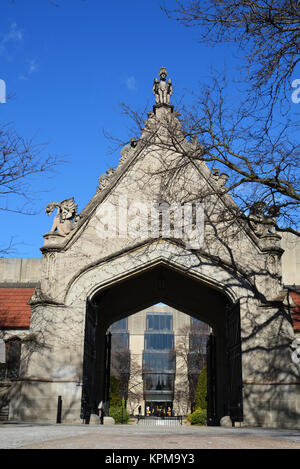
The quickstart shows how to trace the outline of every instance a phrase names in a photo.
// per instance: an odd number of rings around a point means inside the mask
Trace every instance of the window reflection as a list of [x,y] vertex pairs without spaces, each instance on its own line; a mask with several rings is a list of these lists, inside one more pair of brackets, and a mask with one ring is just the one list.
[[118,348],[128,348],[129,346],[129,333],[113,333],[112,338],[112,349],[113,347]]
[[147,321],[146,328],[149,332],[151,330],[160,331],[171,331],[173,326],[172,324],[173,320],[172,315],[168,314],[161,314],[158,313],[154,314],[147,314]]
[[172,333],[150,333],[146,332],[144,337],[145,339],[145,350],[168,350],[173,348],[174,346],[174,334]]
[[128,318],[126,318],[119,320],[112,324],[110,328],[111,332],[127,331],[128,329]]
[[153,374],[147,373],[145,376],[144,383],[144,387],[145,391],[173,391],[174,379],[174,375],[172,374]]
[[143,366],[144,372],[151,371],[175,371],[175,354],[173,351],[161,352],[150,352],[144,351],[143,356]]
[[124,318],[112,324],[109,329],[112,334],[112,348],[125,348],[125,349],[129,347],[129,341],[128,322],[128,318]]

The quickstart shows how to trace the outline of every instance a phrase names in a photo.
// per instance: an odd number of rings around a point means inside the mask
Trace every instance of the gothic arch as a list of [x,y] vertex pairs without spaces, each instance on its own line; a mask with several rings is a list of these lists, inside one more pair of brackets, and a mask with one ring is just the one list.
[[193,279],[196,279],[204,284],[209,286],[217,291],[221,291],[233,303],[244,297],[257,299],[257,295],[255,289],[248,279],[240,273],[228,268],[225,264],[218,263],[203,257],[199,254],[193,253],[166,241],[162,241],[150,245],[145,245],[134,250],[122,253],[118,256],[114,256],[98,263],[94,263],[74,275],[66,289],[64,303],[68,306],[91,299],[99,290],[106,288],[131,276],[138,275],[142,272],[150,269],[159,264],[167,266],[171,269],[178,271]]

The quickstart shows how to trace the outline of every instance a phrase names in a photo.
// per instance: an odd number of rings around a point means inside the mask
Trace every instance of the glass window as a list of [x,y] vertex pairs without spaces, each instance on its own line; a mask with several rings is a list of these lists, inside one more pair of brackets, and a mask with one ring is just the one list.
[[159,314],[150,313],[152,314],[147,314],[147,327],[146,325],[147,330],[164,331],[172,331],[172,315],[168,314]]
[[191,328],[199,333],[208,334],[209,334],[210,328],[210,326],[202,321],[192,317],[190,319]]
[[203,335],[196,335],[190,334],[190,339],[189,337],[190,343],[189,342],[190,348],[190,350],[200,352],[205,354],[206,352],[207,336]]
[[174,334],[172,333],[157,334],[155,333],[148,333],[146,332],[144,336],[145,342],[144,350],[165,350],[172,349],[174,345]]
[[158,371],[162,372],[167,371],[175,371],[175,353],[170,351],[171,352],[148,352],[144,351],[143,356],[143,372],[150,371]]
[[128,348],[129,346],[128,320],[128,318],[124,318],[118,321],[117,321],[111,325],[109,330],[112,334],[112,348]]
[[144,390],[149,391],[149,390],[158,391],[173,391],[174,379],[174,375],[172,374],[157,374],[147,373],[144,377]]
[[112,324],[110,328],[111,332],[120,331],[127,331],[128,327],[128,318],[124,318]]
[[112,333],[112,348],[128,348],[129,346],[129,333]]

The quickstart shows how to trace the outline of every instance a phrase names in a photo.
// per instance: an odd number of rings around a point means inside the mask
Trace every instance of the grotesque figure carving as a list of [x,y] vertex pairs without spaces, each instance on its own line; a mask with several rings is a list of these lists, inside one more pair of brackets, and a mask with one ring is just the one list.
[[59,203],[57,202],[52,202],[48,204],[45,210],[48,215],[50,215],[56,207],[57,213],[54,219],[52,227],[51,232],[57,232],[61,235],[65,236],[71,232],[75,227],[75,225],[79,218],[77,211],[78,205],[74,203],[74,198],[69,198],[71,199],[66,199]]
[[260,201],[253,204],[250,209],[250,221],[255,233],[259,236],[269,235],[275,233],[274,225],[276,224],[276,218],[274,215],[274,211],[270,207],[267,211],[267,206],[265,202]]
[[170,78],[167,82],[166,79],[168,73],[165,67],[162,67],[159,73],[160,77],[160,81],[156,78],[155,77],[153,87],[152,89],[156,99],[156,105],[165,104],[169,105],[170,103],[170,98],[172,94],[173,90],[171,79]]

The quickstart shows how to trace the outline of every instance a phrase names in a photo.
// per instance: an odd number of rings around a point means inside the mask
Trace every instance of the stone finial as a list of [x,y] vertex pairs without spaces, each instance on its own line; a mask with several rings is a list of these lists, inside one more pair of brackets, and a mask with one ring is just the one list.
[[66,199],[59,203],[57,202],[52,202],[48,204],[45,210],[48,215],[50,215],[56,207],[57,213],[54,219],[52,227],[50,232],[58,232],[59,235],[65,236],[71,232],[75,228],[75,224],[79,217],[77,212],[78,205],[74,201],[73,197],[69,199]]
[[156,78],[154,79],[154,83],[152,89],[154,96],[155,94],[156,101],[156,105],[161,105],[163,104],[170,105],[170,98],[173,92],[173,88],[171,80],[166,81],[166,78],[168,74],[167,70],[165,67],[161,67],[160,72],[159,70],[160,81]]

